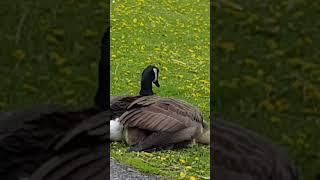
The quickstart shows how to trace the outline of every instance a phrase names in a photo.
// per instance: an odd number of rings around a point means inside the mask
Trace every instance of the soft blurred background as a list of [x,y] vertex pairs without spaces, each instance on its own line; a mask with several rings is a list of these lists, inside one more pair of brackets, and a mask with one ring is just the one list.
[[262,1],[253,0],[245,1],[236,0],[230,1],[220,0],[221,3],[212,4],[216,9],[214,17],[215,31],[214,35],[216,40],[215,49],[216,68],[213,74],[219,79],[214,87],[218,95],[216,99],[217,107],[216,112],[231,121],[242,125],[272,139],[283,146],[298,166],[302,180],[308,180],[315,179],[316,174],[320,174],[320,130],[320,74],[319,47],[320,37],[319,33],[320,23],[319,18],[320,2],[308,0]]
[[79,106],[91,106],[96,89],[97,75],[97,66],[100,55],[100,41],[102,34],[106,27],[106,12],[107,2],[95,0],[90,1],[84,0],[65,0],[47,1],[34,0],[30,1],[0,1],[0,16],[1,22],[0,35],[0,80],[1,84],[0,89],[0,111],[9,110],[33,105],[41,103],[50,103],[67,104]]

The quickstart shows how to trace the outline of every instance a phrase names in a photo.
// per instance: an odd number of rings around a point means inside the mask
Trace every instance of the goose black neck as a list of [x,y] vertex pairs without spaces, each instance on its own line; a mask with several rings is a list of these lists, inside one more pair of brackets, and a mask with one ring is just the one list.
[[142,81],[141,79],[141,89],[139,94],[142,96],[147,96],[152,95],[154,94],[152,90],[152,80],[147,80],[143,79]]
[[100,109],[102,110],[106,110],[110,109],[110,96],[109,98],[110,90],[110,51],[109,47],[110,37],[110,28],[108,28],[106,32],[104,34],[101,41],[100,52],[101,52],[100,56],[99,67],[98,87],[94,101],[95,101],[95,105]]

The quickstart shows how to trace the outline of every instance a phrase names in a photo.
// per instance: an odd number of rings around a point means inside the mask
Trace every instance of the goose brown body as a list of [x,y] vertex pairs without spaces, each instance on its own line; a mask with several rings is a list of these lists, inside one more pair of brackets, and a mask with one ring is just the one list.
[[190,143],[202,134],[203,130],[203,117],[200,110],[188,103],[171,98],[165,98],[153,95],[150,96],[119,97],[111,101],[111,109],[116,116],[112,118],[120,117],[120,122],[125,128],[124,135],[127,143],[132,146],[139,146],[141,147],[134,150],[144,150],[154,148],[164,148],[174,146],[180,143]]
[[197,126],[197,128],[201,129],[203,120],[201,112],[193,106],[184,102],[175,99],[169,98],[165,98],[157,96],[145,96],[138,98],[134,101],[127,107],[127,111],[120,116],[120,121],[125,127],[138,128],[151,131],[171,132],[175,132],[192,126]]

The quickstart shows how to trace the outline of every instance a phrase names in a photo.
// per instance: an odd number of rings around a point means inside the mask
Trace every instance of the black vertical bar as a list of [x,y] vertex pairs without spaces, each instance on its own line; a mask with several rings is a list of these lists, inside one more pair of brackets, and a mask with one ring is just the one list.
[[214,140],[213,136],[214,132],[213,130],[214,122],[214,100],[215,102],[214,95],[217,92],[215,92],[213,87],[217,84],[214,83],[214,39],[215,36],[214,35],[214,15],[213,4],[213,0],[210,0],[210,133],[210,176],[212,180],[214,176]]
[[[106,71],[104,72],[107,72],[105,77],[106,77],[107,86],[106,90],[107,96],[106,103],[107,101],[107,105],[106,107],[108,111],[110,108],[110,0],[107,0],[106,15],[106,28],[107,40],[105,46],[105,47],[107,50],[104,58],[106,63],[106,66],[102,66],[106,68]],[[106,144],[107,144],[107,148],[106,146],[107,152],[107,174],[106,178],[107,180],[110,179],[110,152],[109,139]],[[110,124],[109,124],[111,117],[109,117],[109,120],[106,127],[109,133],[110,128]],[[110,136],[109,134],[108,138],[108,140]]]

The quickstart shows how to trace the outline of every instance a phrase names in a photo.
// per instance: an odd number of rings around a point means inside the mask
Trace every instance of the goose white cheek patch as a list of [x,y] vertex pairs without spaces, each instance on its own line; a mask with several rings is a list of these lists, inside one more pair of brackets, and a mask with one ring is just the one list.
[[122,140],[122,136],[123,126],[119,121],[119,118],[114,119],[116,120],[111,120],[110,123],[110,140],[113,141],[120,141]]
[[158,70],[155,68],[153,68],[154,73],[155,77],[153,81],[154,82],[156,82],[158,79]]

